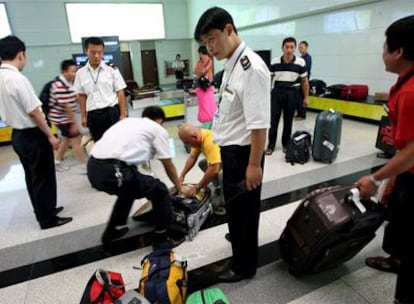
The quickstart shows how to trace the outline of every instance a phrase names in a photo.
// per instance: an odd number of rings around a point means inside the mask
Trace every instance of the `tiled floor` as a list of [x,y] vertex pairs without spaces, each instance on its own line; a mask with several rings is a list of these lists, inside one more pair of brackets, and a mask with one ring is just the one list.
[[[57,173],[59,205],[66,207],[62,214],[75,217],[72,223],[54,229],[40,230],[34,218],[25,188],[22,168],[10,145],[2,145],[0,149],[0,285],[0,302],[9,303],[78,303],[85,285],[93,271],[99,267],[121,272],[129,288],[137,287],[140,271],[133,269],[150,250],[147,233],[154,227],[132,221],[128,224],[131,230],[116,246],[114,252],[106,252],[100,245],[100,237],[110,214],[115,197],[97,191],[91,188],[85,175],[81,173],[72,156],[68,154],[66,162],[72,168],[69,172]],[[260,226],[260,239],[261,251],[268,257],[262,259],[258,273],[254,279],[233,284],[220,284],[232,303],[353,303],[391,303],[395,281],[395,276],[370,269],[364,266],[364,258],[373,254],[381,254],[381,228],[376,238],[353,259],[334,269],[310,276],[294,277],[289,274],[285,263],[279,259],[276,242],[286,222],[300,199],[311,189],[322,184],[348,184],[356,181],[357,177],[382,164],[384,160],[376,158],[377,151],[374,147],[377,126],[370,124],[345,119],[343,125],[342,144],[337,160],[332,164],[328,165],[311,161],[304,165],[292,166],[285,162],[280,145],[272,156],[266,157],[264,180],[262,195],[263,203]],[[193,241],[187,241],[175,249],[176,253],[188,260],[189,269],[193,270],[231,256],[230,244],[223,238],[228,228],[222,218],[211,219],[210,227],[201,231]],[[176,126],[181,120],[173,120],[165,124],[175,141],[176,155],[174,160],[178,170],[182,169],[186,156],[183,145],[176,138]],[[295,122],[295,129],[313,131],[315,113],[309,113],[307,120]],[[154,160],[152,167],[157,176],[169,184],[158,162]],[[195,181],[202,173],[196,167],[188,176],[188,181]]]

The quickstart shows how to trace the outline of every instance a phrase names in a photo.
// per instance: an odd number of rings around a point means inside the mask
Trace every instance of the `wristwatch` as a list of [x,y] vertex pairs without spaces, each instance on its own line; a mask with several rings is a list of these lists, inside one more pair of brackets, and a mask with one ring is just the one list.
[[381,183],[381,181],[376,179],[375,178],[373,175],[369,175],[368,177],[371,182],[377,187],[379,187]]

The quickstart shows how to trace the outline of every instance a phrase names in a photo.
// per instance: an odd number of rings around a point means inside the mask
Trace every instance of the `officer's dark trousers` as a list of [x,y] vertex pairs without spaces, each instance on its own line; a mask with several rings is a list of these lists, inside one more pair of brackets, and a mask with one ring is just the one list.
[[90,133],[92,137],[95,142],[99,140],[107,129],[108,129],[119,120],[119,107],[117,104],[116,106],[103,108],[103,109],[92,110],[87,112],[87,125],[89,129]]
[[46,136],[39,128],[30,128],[21,130],[13,129],[12,136],[12,144],[15,151],[19,157],[25,173],[25,177],[26,185],[36,218],[40,222],[47,221],[55,216],[56,202],[57,195],[56,192],[56,180],[54,158],[53,149]]
[[[139,173],[136,166],[130,166],[120,160],[110,159],[101,160],[90,157],[87,166],[87,172],[88,178],[92,186],[98,190],[103,191],[109,194],[118,195],[108,224],[108,228],[126,224],[130,210],[135,199],[146,197],[152,202],[154,214],[154,223],[157,230],[162,230],[167,228],[171,225],[172,219],[172,212],[169,192],[166,186],[161,181],[150,176]],[[118,171],[122,176],[120,180],[116,175]]]
[[[394,230],[396,228],[395,235],[400,243],[395,245],[399,252],[401,261],[400,268],[398,273],[395,297],[401,303],[414,303],[414,221],[414,174],[408,173],[403,173],[397,177],[395,188],[392,194],[398,193],[398,198],[396,199],[400,202],[399,210],[394,214],[395,218],[391,222],[395,223]],[[389,203],[390,204],[394,203],[391,199]]]
[[283,123],[282,142],[282,146],[286,148],[291,137],[293,120],[299,94],[299,90],[294,88],[274,87],[271,93],[271,126],[268,135],[268,143],[267,147],[273,150],[275,149],[277,136],[278,127],[280,118],[283,111]]
[[[248,164],[250,152],[250,146],[239,146],[234,145],[230,146],[221,146],[221,154],[223,166],[223,187],[227,213],[229,230],[231,237],[233,255],[232,260],[232,270],[244,277],[250,277],[256,274],[258,255],[258,233],[260,210],[260,204],[261,186],[252,191],[248,191],[236,197],[236,199],[230,200],[240,193],[240,183],[245,180],[246,170]],[[264,158],[262,158],[262,169],[264,162]]]

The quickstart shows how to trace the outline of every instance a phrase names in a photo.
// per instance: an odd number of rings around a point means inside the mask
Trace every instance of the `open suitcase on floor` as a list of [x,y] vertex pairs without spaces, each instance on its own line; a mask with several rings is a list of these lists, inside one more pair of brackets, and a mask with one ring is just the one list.
[[[213,210],[211,200],[211,190],[207,187],[201,189],[194,197],[189,198],[179,195],[171,195],[173,222],[173,229],[184,233],[188,235],[189,240],[193,240],[196,235],[209,216],[213,213]],[[144,204],[133,214],[132,218],[137,221],[152,221],[152,207],[149,200],[148,202]],[[174,193],[175,189],[170,189],[170,193]]]
[[352,186],[337,186],[323,188],[313,191],[304,198],[289,220],[279,240],[280,251],[283,259],[288,263],[290,272],[295,275],[319,272],[335,266],[352,258],[375,237],[375,232],[383,221],[383,215],[378,205],[370,200],[360,202],[358,190]]

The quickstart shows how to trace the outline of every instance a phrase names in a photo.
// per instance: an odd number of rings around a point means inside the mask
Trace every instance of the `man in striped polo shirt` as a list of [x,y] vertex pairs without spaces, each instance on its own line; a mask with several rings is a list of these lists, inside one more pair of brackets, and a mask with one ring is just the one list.
[[76,63],[72,60],[64,60],[61,64],[61,73],[52,84],[50,88],[49,112],[48,116],[51,122],[55,124],[60,131],[61,137],[62,139],[58,150],[55,156],[55,167],[57,171],[65,171],[69,169],[68,167],[64,166],[62,162],[64,157],[65,152],[70,144],[79,163],[84,164],[86,163],[86,157],[80,144],[81,142],[81,136],[76,121],[75,115],[77,107],[77,95],[73,88],[73,82],[75,78],[77,68]]
[[305,60],[294,55],[296,47],[296,39],[292,37],[284,38],[282,45],[283,56],[274,58],[271,63],[270,70],[273,74],[273,86],[271,94],[271,127],[268,134],[268,143],[266,151],[266,155],[272,155],[276,145],[277,131],[281,115],[283,111],[283,125],[282,140],[283,152],[285,152],[292,132],[292,125],[295,111],[298,100],[301,97],[300,90],[303,90],[303,104],[306,105],[310,102],[308,100],[309,84],[307,74]]

